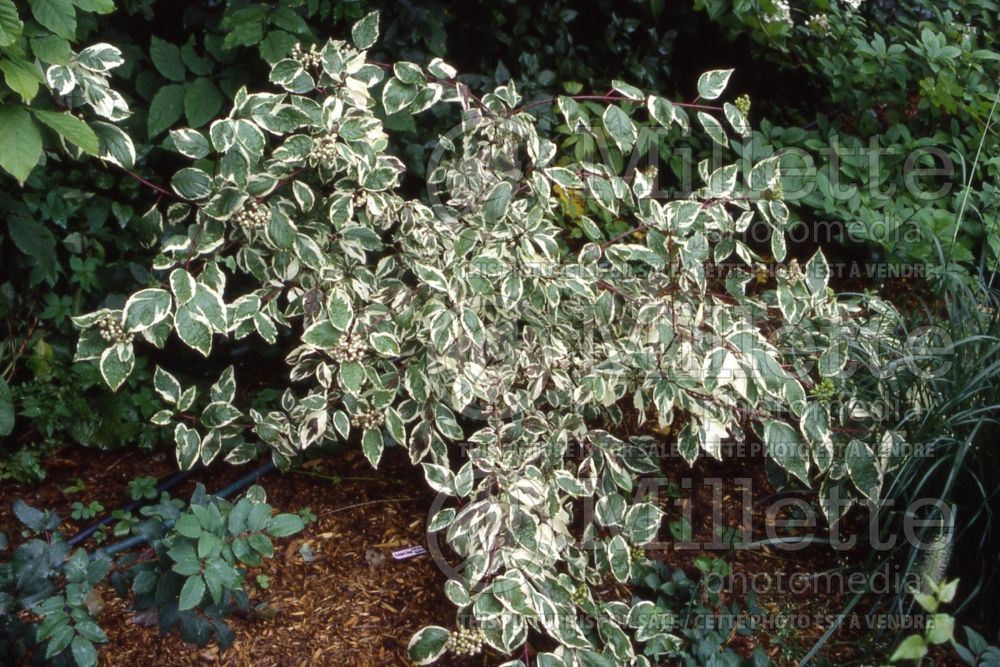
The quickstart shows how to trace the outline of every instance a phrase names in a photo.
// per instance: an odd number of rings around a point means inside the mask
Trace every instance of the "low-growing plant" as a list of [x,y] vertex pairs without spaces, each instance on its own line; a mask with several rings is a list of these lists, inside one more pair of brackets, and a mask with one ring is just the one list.
[[200,484],[185,510],[181,501],[164,497],[158,505],[143,507],[144,522],[118,516],[129,528],[116,536],[134,532],[148,547],[138,553],[127,553],[115,559],[103,548],[90,553],[80,548],[72,550],[58,530],[59,516],[14,501],[14,513],[27,529],[30,538],[16,547],[9,561],[0,563],[0,656],[8,665],[32,657],[55,663],[89,667],[97,663],[97,645],[108,640],[96,617],[101,606],[98,587],[107,582],[138,611],[152,610],[163,634],[179,626],[181,638],[203,647],[212,637],[223,650],[231,644],[234,636],[224,619],[230,614],[250,611],[245,587],[246,569],[259,566],[274,553],[272,538],[283,538],[301,531],[304,522],[294,514],[274,514],[260,487],[254,487],[234,503],[208,495]]
[[[373,466],[389,446],[402,446],[440,498],[427,530],[443,535],[456,564],[444,590],[472,626],[454,631],[431,625],[412,637],[410,655],[419,665],[433,662],[450,649],[467,654],[484,642],[507,655],[524,646],[530,631],[546,634],[559,646],[537,656],[539,664],[649,664],[635,649],[625,603],[601,607],[593,624],[582,624],[580,592],[609,579],[630,582],[637,550],[656,539],[663,511],[637,490],[641,478],[662,470],[648,439],[616,437],[633,425],[679,426],[676,447],[689,464],[704,452],[720,458],[723,440],[760,437],[770,457],[795,480],[820,486],[829,521],[838,521],[850,498],[877,498],[897,437],[876,414],[840,414],[808,394],[823,378],[848,395],[852,386],[884,377],[908,361],[893,308],[875,298],[841,298],[828,288],[829,268],[821,252],[802,264],[789,259],[766,289],[752,279],[762,258],[740,236],[757,217],[771,229],[771,255],[783,263],[789,218],[775,158],[754,164],[741,183],[738,164],[697,164],[703,185],[686,198],[663,200],[654,196],[655,166],[619,173],[593,156],[566,154],[540,130],[530,109],[554,104],[567,125],[606,147],[616,165],[649,151],[638,128],[698,128],[721,147],[750,128],[739,106],[719,101],[732,71],[709,71],[698,80],[699,104],[674,103],[618,81],[610,95],[564,96],[525,104],[513,82],[477,97],[445,62],[381,64],[365,59],[379,33],[375,12],[353,26],[351,43],[333,39],[320,49],[275,62],[270,79],[282,92],[237,91],[232,109],[205,131],[174,130],[170,140],[195,163],[174,174],[170,187],[189,204],[170,204],[169,226],[153,268],[161,284],[135,293],[123,305],[74,318],[82,330],[76,358],[96,363],[109,386],[119,389],[134,368],[137,347],[162,347],[171,334],[205,357],[223,340],[259,336],[272,345],[288,345],[289,376],[278,409],[261,411],[241,403],[236,369],[230,366],[207,392],[183,384],[166,367],[156,367],[153,384],[167,406],[152,421],[173,431],[180,467],[222,459],[241,464],[266,451],[283,468],[320,443],[355,439]],[[459,108],[460,125],[437,142],[440,150],[428,170],[428,200],[404,197],[404,164],[391,154],[383,117],[404,110],[417,114],[443,102]],[[568,243],[556,219],[562,207],[555,188],[582,194],[604,216],[626,223],[629,232],[610,237],[589,219],[587,243]],[[584,506],[596,508],[592,518],[576,523]]]

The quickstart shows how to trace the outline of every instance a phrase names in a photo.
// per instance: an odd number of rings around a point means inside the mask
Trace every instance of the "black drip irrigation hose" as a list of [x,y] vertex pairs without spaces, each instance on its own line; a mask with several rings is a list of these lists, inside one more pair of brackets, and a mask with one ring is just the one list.
[[[78,546],[103,526],[109,524],[114,520],[113,513],[117,511],[131,512],[151,502],[156,499],[137,499],[125,503],[109,512],[101,519],[81,530],[66,542],[70,546]],[[183,470],[173,474],[156,486],[157,498],[161,492],[168,491],[180,484],[197,472],[201,471],[205,467],[200,463],[187,470]]]
[[[256,470],[244,476],[213,494],[220,498],[225,498],[251,485],[262,477],[275,471],[276,467],[272,461],[268,461]],[[135,535],[99,549],[95,553],[113,554],[139,546],[145,542],[146,538],[141,535]],[[70,545],[75,545],[82,541],[100,527],[111,520],[111,515],[80,532],[68,541]],[[168,489],[174,487],[195,472],[204,467],[199,465],[187,471],[183,471],[174,475],[157,489],[167,490],[161,486],[169,485]],[[170,519],[163,523],[169,528],[175,523]],[[143,504],[137,501],[137,502],[126,504],[136,506]]]

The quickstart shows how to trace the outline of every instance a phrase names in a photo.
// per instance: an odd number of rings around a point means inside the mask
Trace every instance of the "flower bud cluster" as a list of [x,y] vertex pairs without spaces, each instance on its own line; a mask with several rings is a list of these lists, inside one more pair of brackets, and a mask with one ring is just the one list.
[[251,199],[234,215],[234,221],[237,225],[248,229],[263,228],[270,222],[270,211],[266,205]]
[[303,50],[300,44],[295,44],[292,49],[289,57],[300,62],[305,69],[318,68],[322,66],[322,54],[315,44],[310,46],[308,50]]
[[749,96],[744,94],[736,98],[735,103],[736,108],[745,118],[749,118],[749,115],[751,107],[751,100]]
[[375,409],[370,409],[355,416],[354,423],[358,428],[378,428],[382,426],[385,420],[384,413]]
[[108,343],[129,343],[132,339],[132,334],[125,331],[124,328],[118,318],[112,315],[106,315],[99,321],[98,325],[101,337]]
[[368,350],[368,345],[360,338],[346,338],[339,341],[330,354],[337,362],[341,363],[351,361],[357,361],[364,357]]
[[313,162],[323,164],[331,164],[337,159],[338,155],[336,143],[336,134],[331,133],[325,136],[314,138],[312,151],[310,157]]
[[446,644],[446,649],[454,654],[464,656],[471,656],[479,653],[485,640],[485,636],[482,630],[478,628],[459,628],[458,630],[451,632]]

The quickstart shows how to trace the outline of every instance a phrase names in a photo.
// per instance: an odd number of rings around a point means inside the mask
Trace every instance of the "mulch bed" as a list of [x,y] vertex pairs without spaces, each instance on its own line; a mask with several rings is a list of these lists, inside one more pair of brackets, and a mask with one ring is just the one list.
[[[261,611],[252,618],[233,618],[236,645],[222,653],[212,644],[199,650],[183,642],[175,632],[162,637],[151,620],[136,614],[110,590],[105,592],[99,621],[110,641],[99,650],[101,665],[356,665],[360,666],[407,665],[406,646],[414,631],[427,624],[454,626],[455,608],[443,595],[444,576],[427,554],[404,561],[393,561],[390,551],[425,543],[424,528],[433,496],[402,450],[388,449],[377,472],[356,450],[312,462],[304,471],[270,475],[260,480],[277,512],[295,512],[307,506],[318,517],[300,534],[276,544],[276,557],[248,576],[251,604]],[[18,543],[19,529],[9,507],[15,498],[69,515],[72,502],[98,500],[109,510],[124,502],[127,482],[138,475],[163,477],[176,471],[176,463],[166,455],[96,451],[67,447],[48,460],[48,478],[41,486],[29,487],[0,482],[0,529]],[[693,540],[713,540],[713,487],[704,480],[721,479],[723,525],[740,526],[744,498],[732,480],[751,477],[754,490],[752,520],[754,539],[763,539],[768,502],[759,502],[772,494],[760,456],[727,458],[720,462],[702,456],[693,471],[678,457],[670,456],[663,469],[679,486],[686,477],[692,481],[677,500],[661,494],[660,501],[670,520],[681,516],[684,501],[690,501]],[[691,561],[701,554],[728,559],[735,573],[817,572],[857,562],[858,555],[837,553],[823,546],[814,546],[789,554],[767,548],[730,553],[683,550],[647,551],[647,555],[696,575]],[[779,664],[788,664],[785,654],[792,647],[800,656],[824,631],[814,626],[789,633],[764,632],[733,640],[733,647],[747,655],[758,643]],[[759,595],[758,604],[769,614],[837,612],[847,596],[802,594]],[[222,465],[202,472],[172,492],[175,497],[187,498],[197,480],[213,492],[254,468]],[[465,660],[447,656],[440,663],[457,667],[500,664],[502,657],[489,653]],[[849,643],[826,656],[845,663],[851,651]],[[60,490],[78,478],[84,480],[85,490],[70,494]],[[70,536],[91,521],[66,522],[61,529]],[[253,583],[257,573],[270,577],[266,591]],[[303,544],[313,551],[311,561],[301,555]]]

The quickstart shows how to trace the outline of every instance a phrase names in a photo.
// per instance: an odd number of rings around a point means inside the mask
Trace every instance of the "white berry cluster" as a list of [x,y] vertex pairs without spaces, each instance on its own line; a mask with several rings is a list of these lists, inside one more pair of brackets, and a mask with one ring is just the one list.
[[454,654],[462,656],[471,656],[479,653],[485,640],[485,636],[482,630],[478,628],[459,628],[455,631],[451,632],[446,644],[446,649]]
[[130,342],[133,335],[125,331],[118,318],[112,315],[106,315],[100,320],[98,324],[101,337],[108,343],[126,343]]
[[251,199],[234,215],[234,221],[237,225],[248,229],[261,228],[265,227],[270,221],[270,213],[267,206],[255,200]]
[[355,416],[354,421],[355,426],[362,429],[373,428],[378,428],[382,426],[385,420],[383,412],[373,409],[361,413]]
[[357,361],[363,358],[368,350],[367,344],[360,338],[345,338],[338,342],[331,352],[331,356],[338,362]]
[[310,158],[314,163],[325,164],[330,164],[336,161],[338,156],[336,144],[336,134],[332,133],[325,136],[314,138],[313,146]]
[[315,44],[310,46],[308,51],[302,49],[301,44],[295,44],[290,53],[290,58],[299,61],[305,69],[318,68],[322,65],[322,54]]

